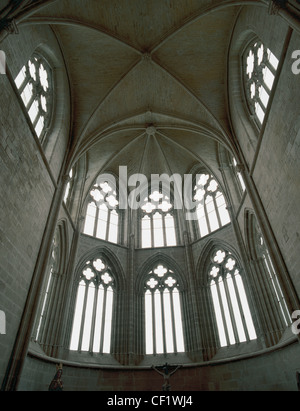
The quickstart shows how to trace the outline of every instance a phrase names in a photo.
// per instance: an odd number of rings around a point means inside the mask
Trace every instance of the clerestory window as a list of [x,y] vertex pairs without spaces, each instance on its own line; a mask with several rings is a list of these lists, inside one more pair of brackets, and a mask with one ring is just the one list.
[[231,222],[227,207],[225,198],[216,180],[211,174],[202,174],[197,174],[196,179],[196,183],[194,187],[194,200],[196,203],[196,212],[195,218],[198,223],[199,236],[203,237],[215,231]]
[[119,235],[119,221],[118,200],[116,191],[113,188],[107,181],[99,185],[95,184],[90,192],[86,213],[83,233],[114,243],[118,243]]
[[208,280],[212,298],[220,345],[222,347],[251,340],[256,339],[257,337],[249,306],[247,297],[240,269],[238,265],[237,261],[231,253],[222,249],[218,249],[213,252],[212,257],[212,262],[208,272]]
[[70,345],[70,350],[91,352],[98,353],[111,353],[111,341],[112,321],[114,298],[114,277],[112,271],[104,258],[100,256],[88,261],[87,261],[79,277],[71,338]]
[[259,40],[256,40],[250,44],[246,50],[243,57],[243,72],[245,93],[249,109],[251,113],[257,121],[258,125],[261,126],[264,120],[270,96],[279,62],[275,55]]
[[145,328],[146,354],[157,354],[183,352],[185,351],[183,332],[180,287],[180,283],[176,277],[176,273],[171,270],[162,264],[157,264],[148,274],[145,284]]
[[175,222],[173,209],[173,205],[171,202],[169,197],[158,191],[154,191],[145,198],[141,210],[142,214],[141,223],[141,238],[142,248],[155,247],[176,246],[177,242],[175,228]]
[[15,79],[15,83],[28,114],[36,134],[39,139],[42,140],[50,123],[51,117],[51,113],[53,102],[53,82],[51,69],[49,65],[43,57],[35,53],[22,68]]

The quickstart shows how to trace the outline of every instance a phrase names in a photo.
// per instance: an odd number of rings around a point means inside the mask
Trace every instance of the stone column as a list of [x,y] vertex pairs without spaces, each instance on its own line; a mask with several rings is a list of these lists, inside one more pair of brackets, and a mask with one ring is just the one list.
[[185,291],[185,298],[186,296],[185,304],[186,308],[183,316],[184,318],[183,323],[185,324],[184,329],[186,344],[186,350],[188,354],[192,356],[195,361],[202,361],[202,344],[201,327],[198,310],[198,305],[197,303],[198,299],[196,295],[197,290],[196,287],[196,280],[193,256],[193,252],[191,247],[189,235],[186,230],[183,235],[185,250],[187,273],[187,280],[189,285],[188,290]]
[[47,271],[49,254],[51,252],[53,239],[57,222],[58,216],[66,186],[66,179],[61,179],[60,183],[56,188],[52,202],[43,237],[35,268],[32,278],[19,328],[13,349],[10,358],[2,387],[2,391],[12,391],[16,390],[21,374],[27,354],[29,345],[38,311],[40,296],[40,291]]

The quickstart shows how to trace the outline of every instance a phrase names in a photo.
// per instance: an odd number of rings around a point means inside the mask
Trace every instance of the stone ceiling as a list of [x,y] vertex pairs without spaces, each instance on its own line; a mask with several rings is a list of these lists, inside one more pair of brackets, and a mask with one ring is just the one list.
[[218,144],[229,147],[231,142],[227,105],[227,57],[232,33],[241,5],[255,2],[222,0],[60,0],[51,2],[27,17],[27,21],[36,24],[49,24],[57,36],[66,64],[71,89],[73,125],[73,161],[86,154],[89,184],[101,172],[118,172],[118,167],[127,165],[130,173],[187,173],[197,163],[206,165],[215,173],[218,169]]

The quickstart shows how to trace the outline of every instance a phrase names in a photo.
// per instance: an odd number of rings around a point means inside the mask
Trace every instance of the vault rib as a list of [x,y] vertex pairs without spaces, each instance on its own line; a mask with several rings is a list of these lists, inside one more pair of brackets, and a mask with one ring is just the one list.
[[192,89],[190,89],[187,85],[183,83],[183,81],[179,79],[176,75],[172,73],[165,67],[157,61],[153,60],[153,57],[151,61],[167,74],[170,77],[174,80],[175,80],[178,85],[194,99],[198,102],[197,103],[201,105],[212,119],[216,122],[224,134],[224,135],[228,135],[227,134],[223,127],[220,123],[219,121],[203,102],[195,93]]
[[111,137],[114,134],[124,131],[144,130],[145,127],[139,126],[128,126],[124,127],[119,127],[113,130],[106,130],[98,131],[91,139],[87,141],[79,147],[77,153],[73,153],[73,157],[74,156],[72,161],[75,162],[86,152],[91,149],[94,145],[106,139]]
[[181,24],[181,25],[169,30],[157,43],[153,45],[149,52],[153,54],[160,48],[170,39],[181,31],[186,27],[191,24],[195,22],[199,19],[213,12],[218,11],[224,9],[228,7],[241,6],[267,6],[260,0],[238,0],[240,1],[232,0],[222,0],[222,3],[212,6],[207,7],[201,10],[186,18]]
[[[73,149],[73,162],[93,146],[103,139],[109,138],[113,134],[121,131],[132,130],[138,130],[145,129],[145,125],[134,125],[118,126],[119,123],[144,114],[150,109],[145,108],[131,114],[120,118],[106,125],[100,130],[99,129],[86,140],[81,146],[77,147],[78,151],[75,154],[75,146]],[[159,111],[161,112],[151,111],[152,115],[159,115],[186,122],[191,125],[158,124],[155,124],[155,127],[162,130],[167,129],[172,129],[193,132],[199,134],[206,135],[207,137],[215,140],[226,147],[227,149],[231,150],[231,144],[230,139],[226,140],[227,135],[223,135],[220,131],[204,123],[198,123],[188,118],[176,116],[170,113]]]
[[137,136],[133,138],[130,142],[126,143],[118,152],[113,154],[105,163],[100,169],[97,173],[98,176],[101,172],[103,172],[107,171],[109,166],[117,159],[120,154],[121,154],[137,141],[143,137],[144,135],[144,133],[142,133]]
[[181,144],[175,141],[171,138],[166,135],[167,134],[160,132],[162,131],[157,131],[157,135],[158,133],[159,135],[170,143],[178,147],[179,149],[184,151],[193,157],[196,161],[201,163],[205,165],[207,168],[207,169],[211,171],[211,169],[210,167],[199,155],[192,151],[187,148]]
[[117,35],[117,34],[112,32],[101,26],[89,24],[86,22],[82,22],[78,20],[70,18],[48,17],[31,17],[24,21],[18,24],[21,26],[38,24],[53,25],[61,25],[77,27],[83,27],[92,30],[96,31],[118,42],[134,51],[140,55],[144,54],[134,46]]

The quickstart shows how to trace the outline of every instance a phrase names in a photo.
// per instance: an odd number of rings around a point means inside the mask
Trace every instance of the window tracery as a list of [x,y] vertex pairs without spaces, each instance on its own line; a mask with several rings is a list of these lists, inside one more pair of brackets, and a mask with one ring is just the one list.
[[231,253],[220,248],[214,251],[212,255],[212,261],[208,273],[208,278],[214,310],[220,344],[221,347],[252,340],[257,338],[244,286],[240,268],[236,259]]
[[275,55],[261,41],[257,40],[249,45],[244,55],[243,67],[244,77],[245,92],[249,108],[252,115],[254,115],[260,126],[262,125],[266,112],[272,88],[274,83],[276,72],[279,62]]
[[22,68],[15,79],[15,83],[37,136],[41,141],[50,123],[51,117],[51,113],[53,102],[53,83],[51,68],[44,58],[36,53],[35,53]]
[[70,350],[91,352],[98,353],[110,353],[111,349],[112,315],[113,315],[114,293],[115,288],[114,277],[112,271],[104,258],[100,256],[86,262],[85,266],[81,272],[78,283],[77,294],[73,320],[73,325],[70,346]]
[[145,326],[146,354],[157,354],[183,352],[185,351],[184,343],[182,317],[180,290],[180,283],[173,271],[162,264],[156,264],[148,274],[144,287],[145,289],[144,299],[145,307]]
[[194,187],[194,200],[196,203],[196,213],[200,237],[203,237],[217,230],[230,222],[230,217],[227,208],[225,198],[215,178],[211,175],[202,173],[202,174],[197,175],[196,183]]
[[141,238],[142,248],[155,247],[176,246],[177,242],[175,228],[174,210],[173,205],[169,197],[156,190],[146,196],[141,207],[142,212],[141,223]]
[[86,212],[85,221],[83,232],[88,235],[114,243],[118,243],[119,235],[119,221],[118,200],[116,191],[113,188],[107,181],[99,185],[96,183],[90,192],[89,199]]

